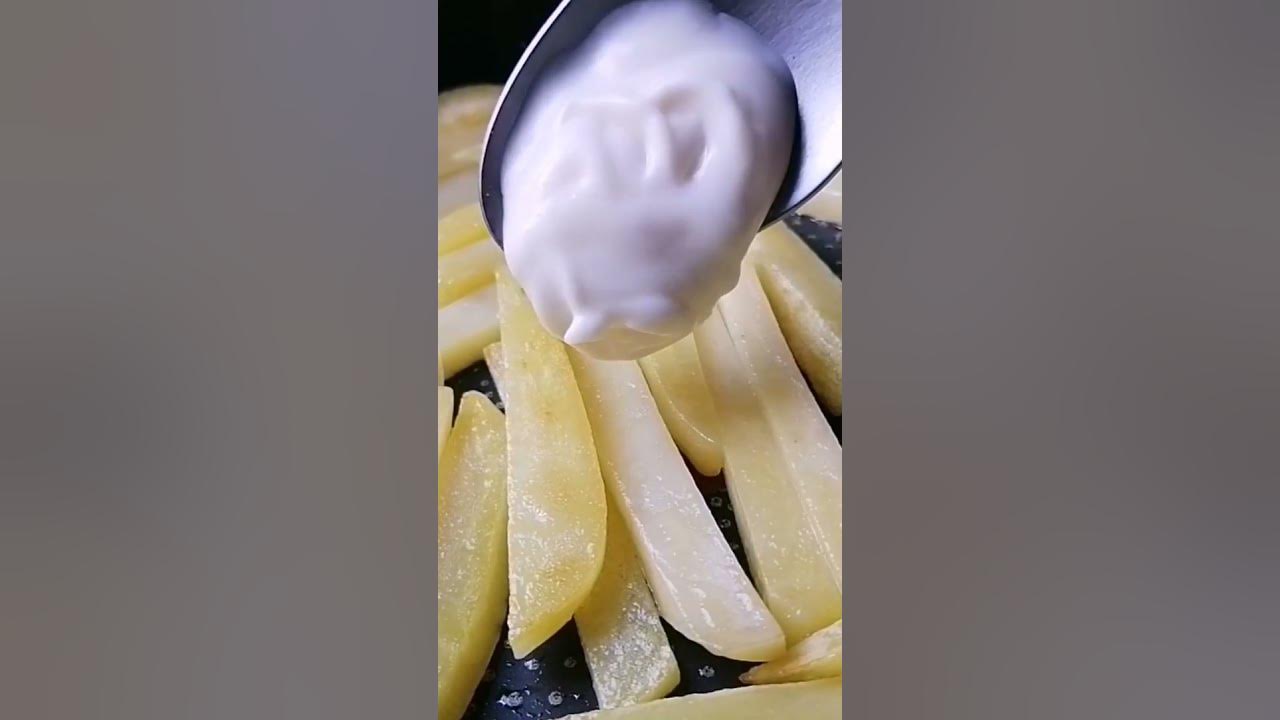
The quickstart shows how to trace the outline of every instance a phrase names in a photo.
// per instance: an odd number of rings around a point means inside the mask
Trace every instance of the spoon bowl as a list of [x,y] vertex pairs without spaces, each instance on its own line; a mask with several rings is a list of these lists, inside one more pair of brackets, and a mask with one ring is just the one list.
[[[713,8],[741,20],[756,31],[787,62],[795,82],[798,110],[791,160],[778,193],[762,225],[769,226],[802,205],[840,170],[842,160],[841,29],[841,0],[711,0]],[[501,175],[506,150],[526,100],[542,76],[558,59],[577,48],[610,12],[634,0],[564,0],[551,14],[518,61],[499,98],[487,133],[480,169],[482,214],[493,238],[502,245],[503,206]]]

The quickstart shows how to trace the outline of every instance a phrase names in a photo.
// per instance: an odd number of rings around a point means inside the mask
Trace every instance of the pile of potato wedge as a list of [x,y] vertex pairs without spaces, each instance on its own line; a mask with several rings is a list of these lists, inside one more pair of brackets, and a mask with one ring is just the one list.
[[[840,717],[842,476],[840,443],[824,414],[841,414],[841,280],[782,223],[760,233],[747,256],[740,282],[693,335],[639,362],[599,362],[566,346],[543,329],[480,218],[476,175],[480,144],[499,89],[485,86],[451,91],[440,97],[439,331],[438,679],[440,720],[458,720],[465,712],[506,624],[512,652],[522,659],[571,621],[576,624],[601,710],[572,717],[695,720]],[[680,675],[661,621],[718,656],[759,663],[740,678],[745,687],[667,699]],[[686,461],[704,476],[724,474],[751,572],[739,564],[705,502]],[[456,403],[447,378],[483,359],[502,397],[502,410],[481,393],[468,392]]]

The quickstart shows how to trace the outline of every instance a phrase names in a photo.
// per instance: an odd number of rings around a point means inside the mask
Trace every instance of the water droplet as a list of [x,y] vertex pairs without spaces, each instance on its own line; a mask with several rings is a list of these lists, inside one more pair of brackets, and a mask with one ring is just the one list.
[[578,662],[576,658],[571,656],[566,658],[563,662],[564,667],[569,668],[573,668],[577,666]]
[[709,678],[714,677],[716,673],[714,668],[707,666],[703,666],[697,670],[699,676],[705,678]]
[[713,507],[720,508],[723,504],[723,499],[716,496],[714,496],[709,499],[709,504]]
[[501,697],[498,702],[501,706],[515,708],[521,706],[524,698],[519,692],[511,692]]
[[561,692],[557,691],[552,691],[548,694],[547,701],[551,706],[559,706],[563,701],[563,696]]
[[728,518],[724,518],[719,521],[719,527],[726,529],[732,527],[732,522]]
[[536,658],[530,658],[522,662],[525,668],[530,671],[534,671],[538,670],[540,666],[540,661]]

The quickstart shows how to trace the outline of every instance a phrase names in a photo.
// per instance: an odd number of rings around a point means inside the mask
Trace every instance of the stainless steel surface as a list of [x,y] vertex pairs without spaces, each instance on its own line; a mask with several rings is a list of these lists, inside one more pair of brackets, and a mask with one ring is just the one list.
[[[764,223],[770,225],[801,205],[840,169],[842,158],[841,0],[712,0],[717,9],[741,19],[758,32],[787,61],[797,86],[798,120],[791,161],[785,179]],[[564,0],[552,13],[516,65],[502,93],[489,128],[481,166],[481,190],[483,214],[493,236],[501,244],[502,217],[501,166],[510,136],[517,123],[524,103],[543,72],[563,54],[577,47],[609,12],[634,0]]]

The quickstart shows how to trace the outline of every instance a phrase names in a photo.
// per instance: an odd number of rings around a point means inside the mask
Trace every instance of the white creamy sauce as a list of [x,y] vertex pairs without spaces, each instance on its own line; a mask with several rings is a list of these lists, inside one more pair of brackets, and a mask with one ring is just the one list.
[[526,104],[504,162],[502,180],[504,200],[503,241],[509,267],[548,330],[590,355],[604,359],[632,359],[647,355],[687,335],[737,283],[743,257],[778,190],[789,162],[795,119],[795,89],[786,63],[745,24],[715,11],[702,0],[645,0],[615,10],[572,55],[542,81]]

